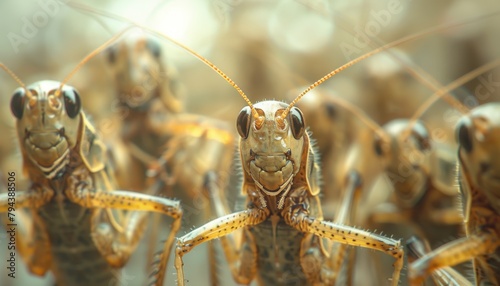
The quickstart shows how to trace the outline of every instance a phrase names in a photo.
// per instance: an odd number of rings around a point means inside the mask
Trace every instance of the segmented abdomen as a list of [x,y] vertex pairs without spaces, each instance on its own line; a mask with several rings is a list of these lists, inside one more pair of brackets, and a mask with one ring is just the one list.
[[[272,221],[268,220],[258,225],[249,229],[253,236],[254,236],[258,251],[258,274],[264,285],[308,285],[307,281],[300,264],[300,251],[301,241],[304,236],[304,234],[287,225],[282,221],[278,222],[276,233],[276,245],[273,241]],[[277,247],[277,253],[274,251]]]
[[91,212],[94,210],[85,208],[66,200],[60,206],[54,198],[50,203],[40,208],[38,213],[45,226],[51,246],[52,265],[51,269],[56,279],[57,285],[85,286],[92,285],[101,285],[106,286],[119,285],[119,270],[110,266],[100,253],[94,244],[91,235]]

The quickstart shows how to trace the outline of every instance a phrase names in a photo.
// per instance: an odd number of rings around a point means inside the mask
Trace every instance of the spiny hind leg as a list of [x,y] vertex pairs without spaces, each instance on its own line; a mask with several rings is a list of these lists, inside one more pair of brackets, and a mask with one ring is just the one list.
[[409,267],[409,276],[411,285],[420,285],[424,279],[435,270],[447,266],[452,266],[472,259],[479,256],[493,253],[500,243],[496,235],[489,233],[483,233],[481,234],[471,235],[467,237],[453,241],[440,247],[411,263]]
[[[250,235],[245,237],[251,240],[247,242],[249,247],[242,247],[243,251],[240,255],[232,240],[223,239],[227,235],[239,229],[258,224],[262,222],[267,218],[269,214],[266,210],[258,209],[250,209],[227,215],[213,220],[178,239],[176,250],[175,267],[177,271],[177,277],[178,285],[184,285],[184,277],[182,257],[199,244],[210,241],[216,238],[220,238],[226,258],[235,279],[241,279],[239,283],[247,284],[250,282],[256,270],[255,254],[256,250],[255,244]],[[242,255],[242,260],[239,259]]]
[[50,201],[54,194],[52,190],[45,188],[35,186],[33,190],[25,191],[15,191],[15,204],[8,198],[14,198],[7,193],[0,194],[0,213],[6,212],[12,214],[5,217],[4,222],[9,240],[10,240],[10,234],[14,233],[16,250],[25,261],[30,272],[36,275],[43,276],[49,269],[51,260],[50,245],[46,236],[45,230],[42,229],[42,224],[36,220],[37,216],[26,213],[23,209],[28,208],[34,211],[45,204]]
[[394,264],[394,272],[392,278],[392,285],[398,285],[400,273],[403,265],[403,259],[404,251],[399,241],[380,235],[375,234],[352,227],[340,225],[335,223],[314,218],[308,215],[307,210],[296,203],[292,202],[290,207],[285,210],[284,215],[284,219],[286,223],[300,231],[308,233],[337,242],[349,245],[378,250],[394,257],[396,261]]
[[[318,283],[326,285],[335,285],[343,266],[346,262],[351,263],[355,256],[349,255],[350,259],[346,259],[347,254],[347,245],[337,242],[329,241],[327,255],[322,254],[323,247],[317,243],[311,245],[312,240],[308,241],[304,238],[301,248],[301,263],[310,283]],[[362,184],[361,177],[358,172],[353,170],[346,177],[346,187],[343,200],[339,210],[335,217],[335,223],[341,225],[348,225],[350,221],[355,219],[357,205],[361,194]]]
[[[135,211],[147,211],[159,213],[172,217],[174,220],[172,224],[170,233],[164,244],[159,256],[153,267],[153,273],[150,278],[153,280],[152,285],[161,285],[163,281],[165,273],[164,273],[176,234],[180,228],[182,212],[179,202],[165,198],[138,193],[125,191],[99,192],[92,191],[84,185],[73,184],[78,187],[66,190],[66,194],[69,200],[86,208],[92,208],[113,209]],[[125,226],[122,238],[125,241],[134,241],[141,237],[136,235],[141,233],[136,231],[141,228],[140,222],[146,214],[134,213],[125,221],[130,222],[130,226]]]
[[[343,200],[338,213],[337,214],[334,223],[341,225],[350,225],[356,218],[357,209],[361,195],[362,187],[362,177],[357,171],[353,170],[346,175],[346,187]],[[346,260],[347,250],[347,244],[331,243],[331,247],[329,251],[330,258],[327,262],[333,273],[335,273],[335,277],[338,277],[342,269],[342,266],[346,264],[346,262],[353,262],[347,259]],[[333,284],[334,284],[336,280],[332,280]],[[353,260],[354,256],[352,256]]]
[[[210,208],[207,208],[208,212],[207,215],[216,215],[216,217],[221,217],[231,213],[231,211],[223,194],[223,189],[220,185],[225,185],[224,181],[221,182],[215,172],[210,171],[205,175],[204,184],[204,188],[211,204]],[[251,281],[255,275],[255,271],[247,271],[252,269],[256,269],[256,254],[257,250],[253,241],[253,237],[250,235],[246,235],[246,240],[242,245],[240,249],[240,260],[242,263],[237,267],[233,267],[231,271],[234,278],[241,283],[245,281]],[[235,242],[241,239],[240,235],[242,232],[232,233],[220,238],[221,243],[224,251],[229,257],[229,252],[234,251],[236,244]],[[211,279],[212,283],[218,285],[218,270],[212,266],[217,266],[216,257],[215,244],[211,241],[209,245],[209,259],[211,263]]]
[[[432,274],[432,278],[435,285],[465,286],[472,286],[472,283],[465,278],[462,274],[450,267],[445,267],[440,269],[435,270]],[[412,236],[407,240],[406,244],[408,251],[408,262],[412,263],[419,258],[424,256],[432,251],[429,244],[427,240],[417,236]]]

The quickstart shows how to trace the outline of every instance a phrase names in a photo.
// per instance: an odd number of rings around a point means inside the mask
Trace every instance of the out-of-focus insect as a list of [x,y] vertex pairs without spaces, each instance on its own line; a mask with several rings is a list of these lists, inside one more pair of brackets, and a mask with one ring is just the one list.
[[[233,217],[240,217],[238,218],[244,217],[250,212],[252,211],[248,211],[246,214],[244,210],[244,212],[237,213],[236,215],[232,216],[225,216],[213,222],[210,226],[212,226],[217,230],[213,230],[216,232],[219,231],[219,233],[212,233],[206,237],[201,235],[200,236],[196,236],[196,232],[201,232],[205,231],[202,229],[199,229],[185,237],[181,239],[181,242],[185,242],[185,243],[189,244],[186,249],[186,251],[191,248],[200,243],[203,241],[209,240],[213,238],[218,237],[221,235],[225,235],[227,233],[232,231],[229,230],[224,227],[222,222],[226,223],[225,222],[224,219],[229,219],[233,218],[234,221],[236,219]],[[241,222],[238,222],[229,226],[228,227],[238,228],[243,227],[245,222],[248,223],[253,223],[251,219],[246,220],[242,219]],[[261,200],[257,196],[259,195],[260,189],[254,189],[254,193],[249,196],[255,196],[251,199]],[[181,268],[182,261],[180,253],[178,259],[176,259],[176,263],[179,269],[180,268]],[[234,259],[228,259],[231,265],[235,264],[236,262],[235,255],[229,254],[229,256]],[[212,67],[214,67],[212,64],[203,59],[198,55],[195,55],[207,64]],[[199,238],[199,240],[193,241],[195,240],[183,241],[188,239],[194,237],[192,236]],[[217,209],[217,205],[222,205],[224,204],[219,201],[215,201],[215,203]],[[223,238],[223,241],[226,241],[226,245],[227,247],[227,242],[226,238]],[[222,74],[217,68],[213,68],[216,69],[222,76]],[[375,52],[369,54],[368,53],[366,57],[376,52],[375,50]],[[217,226],[217,222],[221,222],[221,224]],[[319,81],[321,82],[327,79],[323,79]],[[258,204],[262,205],[262,201]],[[403,41],[409,40],[406,38]],[[299,266],[299,263],[294,264]],[[283,121],[287,119],[282,118]],[[223,77],[227,78],[224,74]],[[248,238],[244,237],[247,239],[251,239],[252,238]],[[183,282],[182,279],[178,280]],[[252,111],[253,114],[256,111]],[[207,231],[209,231],[208,229],[204,229]],[[254,272],[257,269],[253,269]],[[250,175],[247,175],[247,179],[248,177]],[[315,272],[316,274],[320,272]],[[254,117],[258,118],[258,116]],[[276,116],[277,118],[280,116]],[[282,190],[280,190],[280,194]],[[246,255],[244,254],[242,253],[242,255]],[[181,274],[179,277],[182,276]],[[248,234],[248,232],[245,233]],[[294,104],[293,102],[292,105]],[[250,119],[249,122],[251,121]]]
[[[205,196],[202,192],[206,174],[210,172],[217,175],[217,181],[224,189],[227,184],[234,153],[234,137],[225,123],[208,117],[182,112],[182,104],[177,96],[177,88],[175,72],[172,67],[167,68],[163,65],[161,48],[158,42],[146,33],[138,31],[110,48],[108,52],[108,61],[115,76],[118,101],[123,109],[119,144],[124,143],[124,148],[114,148],[115,167],[120,185],[129,186],[134,190],[147,189],[151,183],[148,176],[164,182],[165,188],[161,191],[164,195],[173,196],[172,186],[177,197],[181,198],[185,211],[185,218],[196,219],[212,215]],[[210,267],[216,267],[213,247],[210,244],[209,253]],[[189,211],[202,203],[206,206],[195,217]],[[158,228],[153,228],[152,241],[156,241]],[[213,268],[211,272],[213,282],[217,279],[215,275],[217,271]],[[148,256],[151,260],[153,250],[151,247]]]
[[[500,265],[498,258],[500,254],[500,201],[498,191],[498,167],[495,162],[496,154],[496,148],[500,131],[498,114],[500,110],[500,105],[496,103],[488,103],[475,108],[461,118],[456,127],[457,140],[459,145],[458,158],[458,173],[461,191],[463,198],[463,211],[466,228],[466,237],[452,241],[423,256],[410,265],[409,277],[412,285],[419,285],[425,277],[435,270],[447,266],[452,266],[473,259],[476,285],[492,284],[499,285],[500,277],[497,269]],[[456,86],[500,64],[500,60],[496,60],[462,77],[450,85]],[[421,107],[423,111],[434,101],[439,98],[439,94],[433,98],[429,98],[429,103]]]
[[[127,31],[127,28],[87,56],[69,75],[63,82],[49,81],[40,81],[26,87],[4,64],[0,65],[5,70],[22,86],[15,91],[11,101],[11,110],[16,119],[16,128],[23,160],[23,170],[32,182],[31,188],[26,191],[15,190],[15,202],[12,201],[13,186],[8,188],[8,192],[0,195],[0,212],[7,212],[10,208],[30,210],[31,219],[19,224],[16,235],[17,250],[26,262],[30,271],[36,275],[43,276],[48,270],[53,273],[59,285],[119,285],[119,269],[128,261],[143,233],[147,211],[162,213],[174,219],[169,237],[164,241],[163,252],[152,275],[153,283],[161,286],[170,250],[176,233],[180,227],[182,213],[179,202],[147,194],[115,190],[113,175],[109,170],[106,154],[106,148],[81,108],[81,99],[76,89],[65,84],[81,66]],[[17,220],[13,217],[9,217],[10,223]],[[149,191],[154,194],[156,185]]]
[[[133,38],[129,38],[112,47],[108,53],[109,62],[114,72],[117,85],[117,94],[120,104],[125,107],[121,131],[121,138],[125,143],[128,153],[132,154],[134,162],[123,164],[117,164],[117,169],[123,168],[122,174],[128,177],[135,177],[131,185],[144,184],[148,169],[152,168],[159,173],[160,164],[168,172],[162,177],[171,185],[178,184],[186,194],[183,198],[200,199],[205,173],[214,171],[219,177],[226,176],[231,164],[233,153],[233,136],[228,127],[225,123],[203,116],[181,112],[182,104],[175,95],[175,76],[166,71],[161,60],[161,49],[158,43],[148,35],[141,33]],[[141,169],[140,174],[129,175],[128,169]]]
[[[435,284],[441,286],[470,286],[473,284],[469,281],[462,275],[451,267],[445,267],[432,272],[432,278]],[[412,236],[406,243],[408,260],[410,263],[430,252],[431,250],[430,246],[427,240],[422,239],[416,236]]]
[[[322,238],[346,244],[379,250],[392,256],[396,259],[392,281],[392,285],[397,285],[403,261],[403,251],[399,242],[390,238],[336,223],[323,220],[321,206],[319,202],[319,167],[301,111],[294,106],[302,96],[341,70],[354,63],[354,61],[332,72],[301,93],[290,105],[275,101],[264,101],[253,105],[235,83],[209,61],[192,52],[229,82],[247,102],[249,106],[243,108],[237,120],[237,128],[240,135],[240,155],[244,175],[242,191],[247,197],[247,209],[239,212],[228,214],[219,190],[212,188],[214,207],[220,217],[178,239],[175,264],[177,271],[179,285],[184,285],[184,275],[182,257],[196,246],[216,238],[220,238],[234,279],[239,283],[248,284],[257,277],[258,282],[274,285],[293,282],[316,284],[331,284],[336,274],[331,271],[329,258],[323,247]],[[239,229],[243,229],[243,241],[236,247],[231,233]],[[353,189],[359,188],[362,183],[354,172],[351,180]]]

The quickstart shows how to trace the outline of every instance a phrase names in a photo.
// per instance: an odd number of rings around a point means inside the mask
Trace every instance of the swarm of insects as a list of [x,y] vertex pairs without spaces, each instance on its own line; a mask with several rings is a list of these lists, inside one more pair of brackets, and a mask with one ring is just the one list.
[[[462,262],[474,258],[477,277],[495,283],[496,243],[494,206],[484,206],[495,201],[480,174],[494,178],[494,135],[494,109],[491,105],[471,108],[497,99],[496,73],[478,77],[458,93],[456,104],[449,93],[439,107],[423,107],[427,115],[409,119],[432,92],[442,89],[442,85],[497,57],[494,14],[500,7],[492,1],[465,2],[395,1],[348,2],[322,1],[152,1],[145,3],[91,3],[90,9],[70,10],[77,5],[45,0],[28,7],[1,9],[12,13],[2,18],[10,23],[1,27],[7,36],[0,51],[0,60],[26,80],[43,73],[43,78],[60,78],[72,61],[80,62],[81,51],[91,50],[99,35],[115,35],[116,18],[101,12],[105,10],[121,16],[121,23],[136,24],[146,32],[138,39],[120,41],[76,73],[71,85],[45,81],[19,89],[24,95],[25,116],[31,114],[30,103],[47,93],[43,106],[57,105],[66,110],[65,97],[80,98],[85,114],[79,112],[75,118],[84,118],[77,146],[95,142],[88,151],[73,152],[67,166],[48,171],[49,177],[29,175],[29,182],[57,189],[58,173],[71,177],[79,169],[98,191],[136,197],[142,196],[183,207],[185,214],[199,210],[196,220],[186,215],[178,234],[178,244],[164,251],[164,260],[173,249],[176,272],[171,264],[154,270],[166,272],[166,284],[207,285],[209,280],[196,272],[221,275],[217,285],[253,284],[258,285],[409,285],[432,275],[435,285],[476,283],[475,278],[461,268],[434,271],[436,266],[449,266],[456,261],[439,244],[462,237],[448,246],[478,238],[474,254],[462,257]],[[54,196],[63,206],[49,202],[38,209],[20,212],[23,227],[40,235],[23,256],[32,257],[46,246],[43,234],[59,233],[56,227],[40,229],[42,217],[64,225],[73,212],[82,212],[75,221],[108,229],[112,235],[105,239],[120,243],[130,221],[141,226],[127,232],[139,237],[146,218],[137,207],[119,211],[107,205],[79,205],[68,197]],[[367,61],[341,73],[298,100],[290,90],[313,82],[330,70],[396,39],[421,32],[411,44],[379,54],[391,60]],[[243,110],[237,96],[202,66],[193,62],[193,56],[162,45],[162,33],[179,37],[207,63],[214,62],[251,96]],[[29,173],[44,172],[50,163],[44,157],[35,162],[15,139],[0,141],[2,178],[13,163],[29,165]],[[14,121],[25,122],[9,112],[11,97],[1,97],[0,132],[17,130]],[[152,262],[146,246],[135,249],[138,240],[126,246],[134,254],[128,269],[143,268]],[[406,267],[401,245],[419,245],[419,240],[405,241],[416,233],[432,247],[409,249],[418,259]],[[196,246],[219,237],[223,253],[216,262]],[[457,128],[460,148],[459,157],[452,135],[464,104],[472,111]],[[229,169],[233,140],[237,135],[241,169]],[[49,134],[27,131],[36,144],[52,144],[52,130]],[[102,249],[98,231],[85,233],[87,244]],[[26,285],[27,273],[12,281],[2,275],[0,284]],[[464,195],[467,233],[460,234],[463,223],[459,194]],[[454,180],[457,158],[460,164],[461,191]],[[0,88],[6,95],[15,89],[8,78]],[[178,75],[163,66],[165,58],[177,66]],[[153,223],[156,230],[171,232],[168,224]],[[452,22],[435,35],[424,31]],[[184,97],[177,97],[174,86],[183,85]],[[56,281],[70,281],[54,268]],[[344,244],[374,248],[382,251],[365,251]],[[101,265],[107,264],[108,256],[98,251]],[[108,116],[117,108],[128,116]],[[190,16],[203,26],[189,27]],[[16,144],[21,155],[8,157]],[[180,198],[179,204],[155,195]],[[44,262],[26,262],[31,270]],[[118,267],[109,272],[101,271],[118,278]],[[123,285],[144,281],[121,279]],[[229,174],[243,181],[228,183]],[[37,256],[53,260],[57,255]],[[21,129],[14,137],[26,136]],[[222,124],[213,117],[229,121]],[[481,240],[486,234],[489,244]]]
[[[82,110],[82,100],[76,89],[64,83],[82,66],[77,66],[64,82],[42,81],[26,86],[5,65],[0,64],[3,69],[22,85],[13,94],[10,105],[12,113],[16,119],[16,128],[23,161],[23,169],[31,183],[29,190],[17,190],[9,188],[9,192],[0,194],[0,211],[14,218],[17,214],[20,225],[15,235],[18,254],[22,257],[31,273],[42,276],[49,271],[54,275],[57,285],[119,285],[121,281],[119,270],[127,261],[137,246],[142,234],[147,213],[142,211],[151,211],[166,214],[174,219],[171,233],[164,243],[165,255],[161,255],[158,262],[160,271],[153,273],[160,286],[164,278],[164,271],[175,234],[179,231],[182,213],[179,202],[151,195],[117,190],[113,175],[110,171],[106,156],[107,152],[95,129]],[[91,53],[82,63],[87,61],[96,53]],[[144,193],[156,194],[155,189]],[[28,209],[30,213],[24,213],[22,209]]]

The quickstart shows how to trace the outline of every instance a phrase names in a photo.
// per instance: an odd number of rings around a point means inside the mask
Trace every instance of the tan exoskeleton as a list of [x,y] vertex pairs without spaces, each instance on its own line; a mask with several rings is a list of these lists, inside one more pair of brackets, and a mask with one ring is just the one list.
[[[436,285],[441,286],[470,286],[473,284],[469,281],[462,275],[451,267],[445,267],[432,272],[432,279]],[[425,240],[417,236],[413,236],[406,242],[408,260],[410,263],[430,252],[431,250],[430,246],[427,240]]]
[[[175,72],[172,67],[166,68],[162,60],[162,50],[159,43],[154,38],[143,32],[136,32],[108,49],[108,62],[115,77],[117,89],[117,97],[123,113],[120,131],[120,140],[114,144],[113,156],[120,186],[129,186],[134,190],[148,189],[148,176],[165,183],[162,194],[169,196],[175,195],[181,199],[184,211],[184,219],[191,219],[186,225],[191,225],[204,216],[212,216],[206,197],[202,192],[206,177],[209,172],[218,176],[214,178],[221,187],[226,187],[234,154],[234,137],[225,123],[208,117],[183,112],[182,104],[177,96]],[[212,244],[209,249],[212,280],[216,283],[215,255]],[[156,241],[158,228],[154,227],[151,240]],[[153,247],[147,256],[151,259]],[[201,203],[206,207],[199,211]],[[116,148],[122,144],[125,148]],[[154,221],[158,221],[157,215]]]
[[[142,236],[148,211],[161,213],[174,218],[170,235],[163,245],[164,254],[159,257],[157,268],[152,275],[153,284],[161,286],[170,250],[176,233],[180,227],[182,213],[179,202],[146,194],[117,190],[106,157],[107,149],[82,110],[80,97],[76,89],[66,84],[67,80],[88,60],[126,31],[125,30],[86,57],[62,83],[54,81],[40,81],[26,87],[4,64],[0,66],[15,78],[22,87],[15,91],[11,101],[11,110],[16,119],[16,128],[23,160],[23,170],[32,183],[30,190],[15,192],[15,210],[29,209],[30,217],[18,225],[16,236],[17,250],[33,274],[42,276],[50,270],[54,275],[58,285],[120,285],[120,269],[128,260]],[[9,205],[9,193],[1,193],[0,198],[0,212],[7,212]],[[149,192],[154,193],[155,187]]]
[[[409,277],[412,285],[419,285],[427,275],[431,274],[435,270],[447,266],[452,266],[472,259],[474,264],[475,284],[480,285],[487,283],[498,286],[500,282],[499,272],[495,270],[500,266],[498,258],[500,242],[500,201],[498,191],[498,167],[495,162],[498,139],[500,133],[499,118],[500,105],[496,103],[488,103],[475,108],[461,118],[456,127],[457,140],[459,145],[458,158],[458,174],[463,201],[463,211],[466,228],[466,237],[452,241],[432,251],[410,264]],[[480,68],[456,81],[453,85],[458,85],[465,81],[464,78],[469,78],[488,70],[500,64],[499,59]],[[421,108],[426,108],[439,97],[429,99],[429,103]]]
[[[319,196],[319,166],[301,111],[293,105],[307,92],[349,65],[344,66],[321,79],[304,92],[289,105],[275,101],[265,101],[252,105],[237,85],[205,58],[199,58],[205,63],[209,65],[233,86],[247,102],[249,106],[243,108],[237,120],[237,128],[240,135],[240,156],[243,169],[243,180],[242,193],[247,196],[247,210],[229,214],[219,190],[212,188],[213,202],[219,218],[212,221],[180,238],[177,245],[175,266],[177,270],[179,285],[184,285],[184,277],[182,257],[197,245],[220,237],[234,279],[239,283],[247,284],[256,278],[263,284],[278,285],[295,282],[301,284],[331,284],[336,275],[329,270],[328,256],[323,248],[322,238],[346,244],[379,250],[393,256],[396,260],[392,281],[392,285],[397,285],[403,262],[403,251],[399,242],[393,239],[351,227],[323,220]],[[232,236],[226,237],[239,229],[243,230],[243,242],[236,246]],[[353,188],[359,188],[362,182],[356,181],[354,176]]]
[[[233,136],[226,124],[220,121],[199,115],[182,112],[182,105],[175,93],[175,75],[165,70],[161,57],[161,46],[152,38],[143,32],[117,44],[108,51],[108,58],[117,82],[117,96],[121,105],[125,108],[121,130],[121,137],[133,159],[125,164],[117,164],[117,169],[130,180],[134,180],[131,184],[142,188],[148,171],[165,172],[163,179],[170,185],[178,184],[186,194],[179,196],[199,200],[203,196],[200,191],[203,186],[207,172],[215,172],[220,177],[227,177],[233,155]],[[138,170],[138,173],[131,177],[128,170]],[[163,166],[165,170],[158,169]]]

